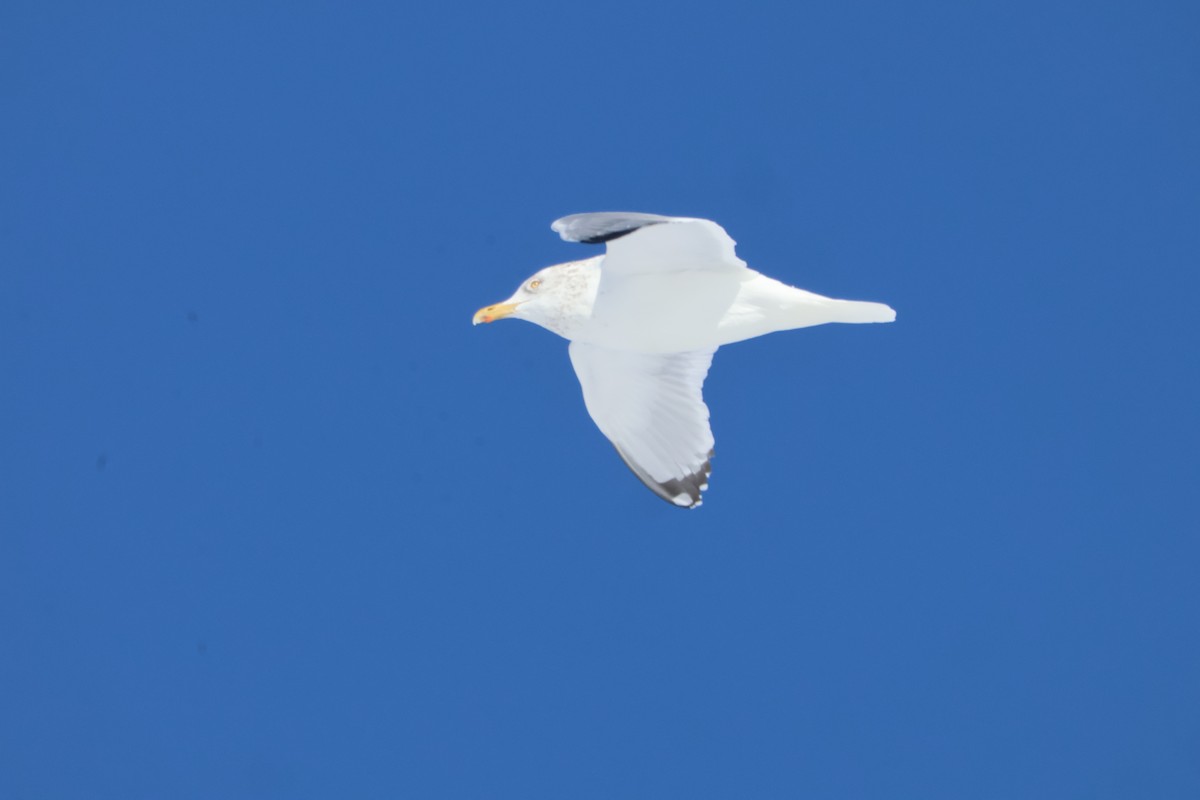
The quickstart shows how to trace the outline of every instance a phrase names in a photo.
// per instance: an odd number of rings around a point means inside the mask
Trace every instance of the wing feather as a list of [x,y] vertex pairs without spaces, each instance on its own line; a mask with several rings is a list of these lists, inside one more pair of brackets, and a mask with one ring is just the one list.
[[552,223],[551,228],[566,241],[594,244],[605,243],[629,234],[643,227],[671,221],[672,217],[636,212],[593,212],[565,216]]
[[648,354],[610,349],[572,341],[569,351],[590,416],[638,478],[661,498],[677,506],[698,507],[710,476],[714,441],[709,424],[709,411],[702,398],[702,387],[715,350],[665,354]]

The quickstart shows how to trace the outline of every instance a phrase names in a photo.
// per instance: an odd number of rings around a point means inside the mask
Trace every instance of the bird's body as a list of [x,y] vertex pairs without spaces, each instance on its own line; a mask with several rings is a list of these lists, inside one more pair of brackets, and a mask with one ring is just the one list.
[[707,220],[618,212],[605,212],[564,217],[552,226],[565,240],[608,244],[606,255],[548,267],[535,274],[509,301],[479,310],[475,323],[511,316],[532,321],[572,341],[570,352],[590,415],[638,477],[663,499],[686,508],[699,505],[701,492],[706,489],[713,443],[701,390],[713,353],[719,346],[779,331],[833,322],[891,322],[896,313],[884,304],[828,298],[792,287],[750,269],[734,253],[734,244],[721,227]]

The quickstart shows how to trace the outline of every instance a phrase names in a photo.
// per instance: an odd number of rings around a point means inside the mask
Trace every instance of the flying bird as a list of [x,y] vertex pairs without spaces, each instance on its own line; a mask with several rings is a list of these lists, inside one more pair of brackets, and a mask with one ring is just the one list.
[[599,212],[564,216],[550,226],[566,241],[606,245],[605,255],[546,267],[528,278],[507,301],[481,308],[472,318],[475,325],[510,317],[532,322],[570,340],[569,355],[579,381],[588,413],[633,473],[659,497],[679,507],[698,507],[708,485],[714,441],[701,389],[717,347],[774,332],[834,322],[850,323],[891,322],[896,318],[893,309],[881,303],[833,299],[791,287],[749,268],[735,253],[735,243],[721,226],[709,220],[629,212]]

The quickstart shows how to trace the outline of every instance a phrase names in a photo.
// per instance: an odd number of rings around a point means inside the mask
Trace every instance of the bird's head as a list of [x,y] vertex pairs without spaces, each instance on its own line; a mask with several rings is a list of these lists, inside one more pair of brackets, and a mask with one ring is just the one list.
[[573,262],[547,267],[526,279],[511,297],[504,301],[480,309],[473,317],[473,324],[488,323],[509,317],[529,321],[563,335],[573,316],[583,313],[590,313],[591,300],[588,289],[593,288],[587,276],[595,270],[585,270],[581,267],[587,262]]
[[547,303],[547,297],[553,294],[554,279],[551,268],[546,268],[525,280],[513,295],[505,301],[482,308],[473,316],[473,324],[489,323],[508,317],[537,321],[536,316],[539,309]]

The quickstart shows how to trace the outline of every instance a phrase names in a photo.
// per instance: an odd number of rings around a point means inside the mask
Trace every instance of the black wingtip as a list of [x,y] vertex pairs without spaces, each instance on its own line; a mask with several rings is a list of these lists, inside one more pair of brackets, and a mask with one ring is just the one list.
[[615,231],[611,231],[578,240],[581,244],[603,244],[618,239],[650,225],[662,223],[653,222],[639,225]]
[[602,244],[628,235],[644,227],[672,221],[673,218],[661,215],[638,212],[590,212],[565,216],[552,223],[551,228],[567,241],[589,244]]
[[714,450],[709,451],[706,459],[695,472],[687,476],[663,482],[659,482],[652,478],[626,457],[619,447],[614,446],[623,462],[646,486],[660,498],[675,508],[696,508],[702,504],[702,494],[708,487],[709,478],[711,474],[711,461],[714,455]]

